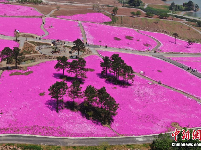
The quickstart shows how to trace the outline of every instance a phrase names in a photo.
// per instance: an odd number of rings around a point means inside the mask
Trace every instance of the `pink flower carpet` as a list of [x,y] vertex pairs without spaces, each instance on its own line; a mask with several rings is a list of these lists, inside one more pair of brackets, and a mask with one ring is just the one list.
[[[67,109],[60,110],[57,114],[54,108],[55,102],[48,94],[48,88],[57,81],[61,81],[58,76],[61,75],[62,71],[57,72],[54,68],[56,61],[50,61],[31,67],[29,67],[27,71],[33,71],[33,73],[29,75],[21,75],[9,76],[10,73],[15,71],[4,71],[0,79],[0,111],[3,111],[0,115],[0,133],[5,134],[11,133],[14,134],[32,134],[56,136],[65,137],[63,136],[80,137],[91,137],[96,136],[100,137],[107,136],[118,136],[108,128],[96,124],[91,121],[86,119],[78,112],[73,112]],[[92,72],[87,72],[87,78],[82,86],[82,90],[86,89],[87,85],[95,86],[96,89],[105,86],[107,91],[119,104],[118,114],[114,117],[114,121],[111,126],[114,130],[120,134],[127,135],[144,135],[164,132],[171,128],[172,131],[174,129],[169,126],[173,122],[177,122],[182,126],[196,127],[201,125],[201,121],[199,121],[201,114],[200,110],[201,106],[195,100],[187,98],[183,95],[160,86],[159,85],[151,84],[146,80],[136,76],[133,85],[126,88],[111,84],[106,82],[105,79],[98,77],[101,70],[100,64],[101,58],[97,56],[93,55],[85,58],[87,62],[86,67],[96,70]],[[145,62],[141,60],[142,65],[132,62],[130,58],[126,59],[122,57],[127,63],[131,61],[134,70],[136,71],[136,66],[140,69]],[[64,96],[64,102],[68,101],[72,101],[68,96]],[[75,99],[76,102],[81,103],[84,99]],[[138,60],[136,56],[131,55],[133,60]],[[46,93],[43,97],[38,94],[44,92]],[[126,54],[121,56],[129,57]],[[154,65],[151,62],[149,66]],[[66,82],[70,86],[70,82]],[[104,55],[110,55],[105,53]]]
[[165,34],[153,32],[143,31],[139,31],[142,33],[153,37],[160,41],[160,42],[162,45],[162,46],[158,48],[163,51],[160,52],[171,53],[169,52],[180,53],[200,53],[201,51],[201,44],[195,43],[192,45],[188,46],[188,45],[187,41],[179,40],[181,39],[176,39],[176,45],[175,42],[175,38]]
[[100,51],[98,52],[104,56],[110,56],[115,53],[115,54],[119,54],[122,59],[129,65],[132,66],[132,67],[134,71],[140,73],[138,72],[143,71],[145,76],[149,77],[157,81],[161,81],[161,83],[168,85],[172,87],[183,91],[193,95],[201,99],[201,91],[199,87],[201,86],[201,80],[195,76],[184,70],[171,64],[166,62],[159,59],[153,58],[154,57],[136,55],[132,54],[120,53],[114,52]]
[[169,58],[185,65],[192,68],[193,69],[195,69],[199,72],[201,72],[201,57],[169,57]]
[[146,36],[139,33],[133,29],[121,27],[117,27],[100,24],[90,23],[82,23],[87,37],[87,42],[90,44],[106,46],[111,47],[128,49],[142,51],[150,50],[154,48],[157,44],[154,40]]
[[45,36],[44,39],[51,39],[58,40],[56,39],[63,40],[64,40],[72,42],[77,39],[82,39],[82,36],[81,31],[78,25],[78,22],[64,20],[53,18],[46,18],[46,22],[44,28],[48,31],[49,35]]
[[97,23],[110,22],[111,20],[109,17],[104,15],[105,14],[99,13],[88,13],[86,14],[79,14],[71,16],[57,16],[58,18],[62,18],[71,20],[75,20],[87,22],[93,22]]
[[34,8],[25,6],[16,5],[4,4],[0,4],[0,16],[40,16],[44,15],[40,13]]
[[42,23],[42,19],[40,18],[18,18],[4,17],[0,17],[0,34],[2,34],[8,36],[14,36],[14,32],[16,28],[17,31],[18,29],[20,33],[26,33],[35,34],[39,36],[43,36],[41,35],[45,34],[43,30],[40,27]]

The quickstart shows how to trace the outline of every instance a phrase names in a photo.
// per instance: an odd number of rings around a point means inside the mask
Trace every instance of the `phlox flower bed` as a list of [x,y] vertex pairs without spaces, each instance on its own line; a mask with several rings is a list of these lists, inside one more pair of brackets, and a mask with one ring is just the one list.
[[175,38],[168,35],[167,35],[160,33],[144,31],[140,31],[140,32],[153,37],[160,41],[162,45],[162,46],[158,48],[163,51],[161,52],[165,52],[170,53],[170,52],[179,53],[200,53],[201,51],[201,44],[195,43],[192,45],[188,46],[188,45],[187,41],[179,40],[181,39],[176,39],[176,45],[175,42]]
[[[48,88],[57,81],[61,81],[58,76],[62,74],[62,71],[59,72],[55,71],[54,66],[57,61],[49,61],[51,62],[42,63],[36,66],[29,68],[29,71],[33,71],[33,73],[27,76],[9,76],[10,73],[15,71],[4,71],[0,79],[1,84],[0,89],[0,107],[3,113],[4,114],[0,114],[0,133],[5,134],[10,133],[33,134],[59,136],[83,137],[94,136],[118,136],[108,128],[96,124],[91,121],[86,119],[79,112],[73,112],[67,109],[60,110],[57,114],[53,106],[57,103],[48,94]],[[85,58],[87,62],[86,67],[95,70],[91,72],[87,72],[87,77],[83,85],[81,85],[82,91],[86,89],[87,85],[91,85],[98,89],[105,86],[107,91],[119,104],[118,114],[114,117],[114,121],[111,126],[116,131],[120,134],[127,135],[141,135],[164,132],[168,130],[173,130],[169,125],[173,122],[177,122],[182,126],[196,127],[201,125],[201,122],[196,119],[201,117],[200,106],[195,100],[189,99],[180,94],[157,85],[151,84],[146,80],[136,76],[133,85],[126,88],[108,83],[102,78],[100,78],[100,73],[102,69],[100,65],[101,58],[97,56],[90,56]],[[72,101],[68,96],[64,96],[64,102]],[[74,99],[78,103],[83,102],[83,99]],[[45,96],[39,96],[40,92],[45,92]],[[66,82],[70,86],[70,82]]]
[[56,39],[63,40],[64,40],[72,42],[77,39],[82,39],[82,36],[81,31],[78,25],[78,22],[64,20],[53,18],[46,18],[45,28],[48,31],[49,35],[45,36],[44,39],[53,39],[58,40]]
[[112,20],[107,16],[103,15],[105,14],[99,13],[88,13],[86,14],[79,14],[71,16],[56,16],[59,18],[69,19],[72,20],[76,20],[88,22],[94,22],[98,23],[109,22]]
[[87,38],[87,42],[90,44],[99,45],[118,48],[122,48],[134,50],[144,51],[153,49],[157,44],[154,40],[146,36],[139,33],[133,29],[120,27],[111,26],[100,24],[87,23],[83,23],[84,28],[86,33]]
[[193,68],[191,69],[195,69],[199,72],[201,72],[201,57],[170,57],[170,59],[174,60],[187,66]]
[[143,71],[145,76],[149,77],[157,81],[161,81],[161,83],[168,85],[172,87],[183,91],[193,95],[196,96],[201,99],[201,91],[199,87],[201,86],[201,80],[195,76],[186,71],[167,62],[163,61],[162,60],[147,56],[143,56],[130,54],[113,52],[101,51],[98,52],[104,56],[110,56],[115,53],[115,54],[119,54],[119,55],[128,65],[132,66],[133,70],[137,72]]
[[35,10],[35,8],[24,6],[16,5],[4,4],[0,4],[0,15],[3,16],[40,16],[44,15]]
[[6,47],[11,47],[9,48],[13,49],[13,47],[17,47],[20,45],[16,42],[11,40],[0,39],[0,52]]
[[8,36],[14,36],[14,32],[16,28],[18,30],[22,33],[26,33],[35,34],[39,36],[43,36],[41,35],[45,34],[43,30],[40,27],[42,23],[42,19],[40,18],[18,18],[4,17],[0,17],[0,23],[1,21],[0,28],[0,34],[2,34]]
[[[3,115],[0,114],[0,133],[12,133],[29,134],[33,134],[53,136],[76,136],[80,137],[95,136],[117,136],[109,128],[94,124],[92,121],[86,119],[78,112],[73,112],[67,109],[59,110],[61,111],[57,114],[54,108],[56,101],[48,95],[48,91],[49,87],[57,81],[62,81],[57,77],[62,72],[58,72],[53,68],[57,61],[50,61],[29,68],[29,71],[33,71],[33,73],[28,75],[23,75],[9,76],[10,73],[16,71],[4,71],[0,79],[1,86],[0,87],[0,112],[2,109]],[[69,97],[64,97],[64,101],[71,100]],[[45,92],[45,96],[40,96],[39,94]],[[70,86],[69,82],[67,86]]]
[[0,0],[0,3],[9,2],[6,0]]

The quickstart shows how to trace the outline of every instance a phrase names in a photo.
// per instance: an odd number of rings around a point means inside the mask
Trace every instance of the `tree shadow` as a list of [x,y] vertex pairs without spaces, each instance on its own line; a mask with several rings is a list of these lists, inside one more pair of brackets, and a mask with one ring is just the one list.
[[96,73],[99,78],[104,78],[106,83],[121,86],[119,87],[127,88],[127,87],[132,85],[132,84],[126,81],[118,79],[113,75],[111,74],[106,75],[108,76],[103,75],[100,73]]
[[85,118],[92,121],[94,123],[98,125],[101,125],[101,118],[100,114],[97,110],[96,107],[90,106],[85,106],[84,102],[82,102],[79,106],[79,110],[83,118]]
[[84,84],[84,81],[86,81],[82,78],[78,78],[72,77],[65,75],[64,75],[61,73],[53,73],[53,77],[55,77],[57,79],[63,79],[64,81],[71,82],[72,84],[72,82],[77,80],[78,82],[79,80],[80,84]]
[[66,109],[70,109],[71,111],[75,111],[79,110],[80,107],[79,106],[76,102],[71,101],[67,101],[64,105],[64,106]]
[[[51,100],[53,99],[46,101],[45,105],[52,111],[56,111],[57,103],[57,101],[55,100]],[[59,106],[58,109],[59,107],[58,111],[59,110],[63,109],[62,103],[63,102],[59,101]]]
[[170,41],[168,42],[173,43],[174,43],[176,42]]

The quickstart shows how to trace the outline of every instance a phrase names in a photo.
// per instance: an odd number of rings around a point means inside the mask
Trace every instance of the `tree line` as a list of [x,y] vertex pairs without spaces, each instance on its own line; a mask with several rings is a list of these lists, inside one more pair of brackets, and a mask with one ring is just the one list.
[[197,10],[198,12],[199,8],[198,4],[194,4],[193,1],[190,0],[189,2],[183,3],[183,5],[176,5],[173,1],[169,7],[169,10],[178,11],[192,11],[192,10],[196,12]]

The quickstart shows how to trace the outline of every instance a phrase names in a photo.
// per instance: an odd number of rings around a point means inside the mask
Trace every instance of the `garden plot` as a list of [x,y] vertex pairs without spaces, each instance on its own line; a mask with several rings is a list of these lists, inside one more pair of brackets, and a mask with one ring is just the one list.
[[[59,72],[55,71],[54,66],[57,61],[50,61],[28,68],[28,71],[33,71],[33,73],[26,76],[25,75],[15,76],[9,76],[10,73],[15,71],[4,71],[0,80],[1,84],[0,89],[0,107],[3,114],[0,114],[0,133],[4,134],[8,133],[23,134],[32,134],[58,136],[84,137],[103,136],[118,136],[108,128],[96,124],[91,121],[86,119],[79,112],[73,112],[67,109],[60,110],[57,114],[54,107],[57,103],[48,94],[48,88],[57,81],[61,81],[58,76],[62,74],[62,71]],[[107,91],[119,104],[118,114],[115,117],[111,127],[120,134],[129,135],[141,135],[164,132],[168,130],[174,130],[169,126],[173,122],[177,122],[182,126],[196,127],[201,125],[201,121],[197,118],[201,118],[200,105],[194,100],[188,99],[182,95],[160,86],[159,85],[151,84],[146,80],[136,76],[132,86],[125,88],[105,82],[105,79],[99,77],[99,75],[102,69],[100,65],[101,58],[97,56],[89,56],[85,58],[87,67],[96,70],[91,72],[87,72],[87,77],[82,87],[82,91],[86,89],[87,85],[91,85],[98,89],[105,86]],[[64,102],[68,101],[72,101],[68,96],[64,96]],[[76,102],[81,103],[84,99],[75,99]],[[39,95],[39,94],[45,92],[43,97]],[[71,82],[66,82],[69,87]],[[139,68],[143,66],[140,64]]]
[[57,16],[58,18],[62,18],[72,20],[77,20],[87,22],[93,22],[97,23],[110,22],[111,20],[109,17],[104,15],[105,14],[99,13],[88,13],[86,14],[79,14],[71,16]]
[[0,34],[8,36],[14,36],[14,32],[16,28],[17,31],[18,29],[20,33],[27,33],[34,34],[39,36],[43,36],[41,35],[45,34],[43,30],[40,27],[42,23],[42,19],[40,18],[18,18],[4,17],[0,17]]
[[189,45],[188,47],[188,43],[189,42],[178,39],[176,39],[176,45],[175,42],[175,38],[161,33],[150,32],[146,31],[139,31],[142,33],[153,37],[160,41],[160,42],[162,45],[162,46],[158,48],[162,51],[160,52],[172,53],[170,52],[177,53],[200,53],[201,51],[201,44],[195,43],[193,45]]
[[82,39],[82,36],[80,28],[78,22],[64,20],[53,18],[46,18],[46,22],[44,28],[48,31],[49,35],[45,36],[44,39],[51,39],[58,40],[56,39],[63,40],[73,42],[75,40],[79,38],[80,39]]
[[[172,87],[183,91],[198,97],[201,99],[201,91],[199,87],[201,86],[201,80],[190,73],[186,71],[167,62],[152,57],[135,55],[131,54],[121,53],[116,53],[116,51],[115,54],[119,54],[122,58],[128,65],[132,66],[134,71],[137,72],[143,71],[145,76],[149,77],[157,81],[161,81],[161,83],[168,85]],[[111,56],[114,52],[100,51],[98,52],[104,56]]]
[[0,16],[40,16],[44,15],[40,13],[34,8],[25,6],[16,5],[4,4],[0,4]]
[[195,69],[199,72],[201,72],[201,57],[169,57],[169,58],[185,65],[192,68],[193,69]]
[[111,47],[128,49],[142,51],[150,50],[154,48],[157,44],[154,40],[149,37],[146,36],[139,33],[133,29],[127,28],[110,26],[106,25],[89,23],[83,23],[84,28],[86,33],[87,38],[87,42],[90,44],[106,46]]

